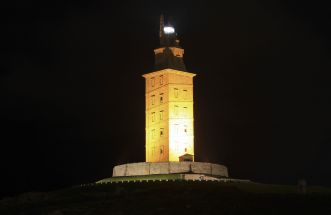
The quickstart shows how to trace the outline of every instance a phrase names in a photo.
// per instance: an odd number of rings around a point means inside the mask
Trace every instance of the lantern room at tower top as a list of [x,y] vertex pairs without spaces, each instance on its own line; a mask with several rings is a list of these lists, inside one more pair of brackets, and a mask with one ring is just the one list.
[[179,45],[179,41],[176,36],[175,29],[169,26],[164,26],[163,16],[161,16],[160,23],[160,47],[154,50],[155,56],[155,69],[156,71],[143,75],[146,81],[145,97],[146,101],[146,142],[145,146],[146,152],[146,162],[155,162],[178,161],[184,156],[187,161],[194,161],[194,136],[193,103],[193,78],[195,74],[187,72],[183,59],[184,50]]

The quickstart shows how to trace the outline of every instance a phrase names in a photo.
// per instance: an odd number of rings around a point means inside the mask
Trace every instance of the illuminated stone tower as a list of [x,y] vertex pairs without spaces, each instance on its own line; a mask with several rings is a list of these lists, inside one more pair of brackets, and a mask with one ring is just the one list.
[[[146,82],[145,96],[146,100],[146,162],[129,163],[118,165],[113,168],[112,178],[99,181],[96,183],[104,183],[121,180],[122,181],[132,181],[131,177],[142,176],[140,180],[149,180],[157,178],[160,180],[167,180],[171,177],[159,177],[156,175],[169,175],[178,180],[221,181],[225,178],[229,177],[227,167],[223,165],[218,164],[194,161],[194,135],[193,102],[193,78],[195,74],[187,72],[183,59],[184,50],[179,45],[179,41],[176,37],[175,29],[169,25],[164,26],[164,19],[161,15],[160,24],[160,47],[154,50],[155,56],[155,71],[143,75]],[[122,177],[117,180],[116,177]]]
[[193,78],[195,74],[187,72],[183,59],[184,50],[179,45],[179,41],[176,37],[175,29],[171,25],[164,26],[164,19],[161,15],[160,22],[160,47],[154,50],[155,56],[155,71],[142,76],[146,79],[146,88],[145,92],[146,104],[146,162],[188,161],[194,161],[194,133],[193,110]]

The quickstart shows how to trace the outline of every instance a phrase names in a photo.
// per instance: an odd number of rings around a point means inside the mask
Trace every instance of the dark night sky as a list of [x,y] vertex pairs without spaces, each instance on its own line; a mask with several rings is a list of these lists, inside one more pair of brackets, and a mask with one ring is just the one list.
[[328,6],[317,1],[212,1],[141,1],[116,3],[105,1],[51,2],[11,1],[10,5],[4,6],[6,17],[2,26],[2,40],[0,120],[1,132],[0,138],[1,196],[36,190],[51,190],[70,185],[90,182],[111,176],[113,165],[129,162],[144,161],[144,80],[140,75],[153,71],[153,49],[158,47],[158,20],[161,13],[173,18],[175,27],[185,51],[184,59],[189,72],[198,73],[195,79],[195,142],[196,160],[227,164],[231,177],[244,178],[267,183],[295,184],[299,178],[305,177],[310,184],[331,186],[331,88],[328,74],[331,68],[330,58],[331,53],[330,10]]

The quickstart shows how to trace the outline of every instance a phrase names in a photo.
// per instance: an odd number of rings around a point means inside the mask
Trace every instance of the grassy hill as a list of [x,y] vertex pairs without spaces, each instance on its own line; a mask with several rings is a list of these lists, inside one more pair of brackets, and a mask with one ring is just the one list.
[[185,181],[156,181],[154,182],[97,184],[82,186],[78,186],[52,192],[38,192],[22,194],[16,197],[4,199],[0,201],[0,215],[12,214],[23,215],[69,215],[76,214],[83,215],[138,214],[192,214],[264,214],[331,214],[331,189],[320,187],[308,187],[306,194],[301,194],[297,192],[297,186],[292,186],[270,185],[254,183],[191,182]]

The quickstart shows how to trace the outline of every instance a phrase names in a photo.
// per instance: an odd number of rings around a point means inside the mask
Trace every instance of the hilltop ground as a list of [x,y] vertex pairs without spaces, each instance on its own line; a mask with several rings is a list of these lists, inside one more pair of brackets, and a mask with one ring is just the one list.
[[5,215],[9,214],[18,215],[74,215],[72,214],[87,215],[134,214],[192,214],[261,214],[265,215],[276,214],[331,214],[331,189],[320,187],[308,187],[306,194],[298,193],[296,186],[269,185],[254,183],[236,183],[188,181],[156,181],[154,182],[136,182],[104,184],[94,184],[69,188],[57,191],[41,193],[43,192],[28,193],[12,198],[7,198],[0,201],[0,214]]

